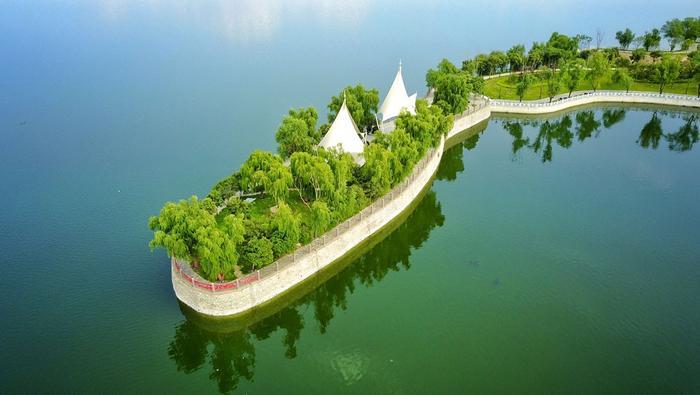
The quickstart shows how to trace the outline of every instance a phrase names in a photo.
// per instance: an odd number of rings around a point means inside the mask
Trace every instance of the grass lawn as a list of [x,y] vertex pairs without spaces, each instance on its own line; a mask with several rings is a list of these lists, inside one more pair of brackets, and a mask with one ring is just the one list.
[[[499,99],[517,100],[519,99],[516,93],[516,87],[517,79],[511,76],[502,77],[490,79],[485,81],[484,94],[493,99]],[[545,81],[537,81],[526,91],[523,100],[534,100],[547,98],[547,87]],[[689,95],[697,94],[697,87],[691,82],[689,86],[686,80],[667,85],[664,90],[664,93],[691,94]],[[658,84],[638,81],[634,81],[629,89],[632,91],[646,91],[658,93],[659,89]],[[625,90],[620,84],[614,84],[608,78],[601,83],[600,90]],[[591,85],[587,81],[583,81],[576,90],[592,90]],[[559,93],[567,93],[567,90],[561,85]]]

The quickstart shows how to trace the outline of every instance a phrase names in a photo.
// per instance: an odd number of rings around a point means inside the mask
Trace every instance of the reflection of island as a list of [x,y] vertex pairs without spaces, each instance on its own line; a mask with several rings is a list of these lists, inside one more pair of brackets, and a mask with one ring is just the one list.
[[[508,119],[502,121],[503,126],[513,139],[512,146],[513,155],[525,147],[541,154],[542,162],[548,162],[552,160],[553,143],[565,149],[573,145],[574,137],[580,142],[599,135],[601,126],[608,129],[625,118],[625,109],[605,109],[600,120],[596,119],[594,111],[587,110],[544,120],[516,120]],[[654,111],[649,122],[642,128],[637,142],[641,147],[656,149],[662,138],[668,142],[670,151],[689,151],[699,139],[696,114],[684,115],[685,122],[676,133],[664,133],[657,111]],[[537,135],[532,138],[525,135],[524,126],[529,126],[537,128]]]
[[338,273],[292,304],[246,328],[227,331],[225,327],[214,323],[210,326],[194,313],[180,305],[187,319],[176,329],[175,335],[168,348],[168,355],[176,364],[178,370],[188,374],[197,371],[208,363],[210,367],[210,379],[216,381],[220,392],[225,393],[235,390],[242,379],[252,381],[255,365],[255,349],[254,342],[266,339],[278,330],[284,330],[283,342],[286,349],[285,356],[291,359],[297,356],[296,344],[304,327],[304,318],[300,312],[313,307],[314,319],[318,322],[321,333],[325,333],[337,311],[346,309],[348,294],[354,292],[358,286],[371,287],[390,273],[410,269],[410,257],[412,250],[418,248],[427,240],[432,229],[443,225],[444,217],[434,191],[429,191],[405,221],[383,240]]

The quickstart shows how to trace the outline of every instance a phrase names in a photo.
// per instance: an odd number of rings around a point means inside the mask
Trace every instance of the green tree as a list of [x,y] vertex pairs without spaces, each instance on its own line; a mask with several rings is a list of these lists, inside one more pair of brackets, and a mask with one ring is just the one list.
[[504,72],[509,63],[509,60],[507,55],[501,51],[492,51],[489,55],[489,61],[493,67],[495,72],[499,72],[500,73]]
[[635,34],[628,28],[627,28],[623,31],[618,31],[616,34],[616,38],[620,45],[623,49],[628,49],[635,37]]
[[313,196],[314,200],[318,200],[323,196],[329,196],[333,193],[335,184],[334,175],[328,163],[320,156],[304,152],[296,152],[291,156],[290,163],[291,172],[293,177],[294,183],[297,187],[302,198],[305,190],[308,196],[309,191],[313,192]]
[[545,80],[547,87],[547,92],[549,99],[550,104],[554,97],[559,93],[560,85],[560,75],[556,71],[546,67],[543,71],[543,79]]
[[592,37],[583,34],[579,34],[574,37],[574,38],[578,44],[578,49],[583,50],[588,49],[592,41]]
[[320,236],[327,228],[331,222],[331,213],[326,203],[321,201],[315,201],[311,206],[311,224],[310,222],[312,233],[314,238]]
[[293,184],[293,177],[289,168],[281,163],[277,163],[269,170],[268,175],[269,185],[265,191],[271,195],[279,202],[287,198],[289,191]]
[[659,93],[662,94],[664,89],[667,84],[671,83],[677,79],[680,73],[680,63],[677,58],[670,56],[664,56],[661,62],[657,63],[655,69],[655,78],[659,85]]
[[651,49],[656,49],[659,47],[661,40],[661,35],[659,29],[654,28],[651,32],[646,32],[643,36],[643,46],[646,51],[648,51]]
[[244,233],[243,217],[228,215],[218,225],[212,224],[205,226],[199,227],[195,233],[197,258],[200,264],[205,277],[211,281],[217,280],[222,281],[228,278],[230,279],[235,278],[234,271],[235,266],[238,261],[238,256],[237,245],[243,241]]
[[590,83],[593,90],[596,91],[599,87],[602,80],[608,73],[610,69],[609,63],[607,58],[604,53],[600,51],[596,51],[593,55],[589,57],[588,62],[588,69],[586,73],[586,78]]
[[300,222],[299,218],[288,205],[282,202],[278,205],[277,210],[272,220],[272,234],[270,239],[272,243],[273,252],[277,256],[281,256],[288,252],[292,251],[300,240],[301,233]]
[[329,112],[328,117],[329,123],[332,123],[341,107],[345,99],[347,107],[353,119],[360,130],[366,132],[370,132],[376,128],[376,115],[378,110],[379,100],[379,93],[377,89],[366,89],[360,84],[353,87],[348,86],[336,96],[332,97],[328,106]]
[[507,56],[510,68],[510,71],[514,72],[522,70],[525,63],[526,58],[525,53],[525,47],[521,43],[510,48],[507,52]]
[[170,202],[165,205],[158,216],[154,216],[149,219],[149,228],[155,232],[153,238],[149,244],[151,249],[162,247],[166,249],[169,256],[189,260],[196,269],[201,267],[205,277],[212,281],[233,276],[233,268],[238,259],[236,247],[243,240],[244,230],[242,218],[238,216],[228,215],[218,224],[214,216],[215,207],[209,199],[199,200],[193,195],[190,199],[174,203]]
[[320,134],[316,128],[318,117],[316,110],[312,107],[308,108],[292,109],[289,113],[283,120],[276,133],[276,140],[278,143],[278,152],[284,158],[290,157],[292,153],[301,151],[310,153],[320,140]]
[[420,156],[422,156],[424,149],[430,146],[436,147],[440,140],[441,136],[446,134],[453,128],[453,117],[443,112],[439,106],[429,106],[425,100],[418,100],[416,103],[416,115],[404,114],[400,115],[396,121],[396,128],[406,131],[412,138],[420,144]]
[[669,43],[670,50],[673,51],[675,47],[681,45],[685,39],[685,27],[684,23],[679,19],[675,18],[668,21],[662,26],[661,31]]
[[613,73],[611,79],[613,83],[621,85],[628,93],[633,80],[633,79],[625,68],[616,68]]
[[149,217],[149,228],[154,231],[154,235],[149,244],[151,250],[160,247],[165,248],[169,256],[181,259],[193,259],[196,255],[196,241],[195,232],[201,227],[214,225],[215,221],[213,214],[205,208],[195,195],[187,200],[182,200],[177,203],[167,202],[161,210],[158,216]]
[[273,244],[270,240],[263,236],[263,237],[257,237],[249,239],[245,245],[243,254],[244,258],[250,265],[245,269],[252,270],[261,268],[272,263],[274,259],[273,248]]
[[561,79],[568,92],[568,97],[571,97],[572,92],[577,89],[584,75],[584,69],[581,60],[572,60],[567,62],[566,62],[562,68],[562,75]]
[[544,44],[540,43],[534,42],[531,48],[528,53],[526,63],[531,70],[536,70],[540,66],[541,66],[544,59],[545,53],[545,48]]
[[522,101],[525,94],[533,82],[533,76],[527,73],[525,73],[519,76],[518,81],[516,85],[516,92],[519,98],[519,101],[523,102]]
[[631,59],[635,62],[640,62],[640,61],[645,59],[647,55],[647,51],[643,48],[637,48],[632,52]]
[[434,103],[448,113],[458,114],[464,111],[468,107],[470,93],[480,91],[484,80],[470,76],[469,74],[458,69],[450,62],[444,58],[439,64],[437,69],[430,69],[426,75],[426,81],[428,86],[434,89],[435,93],[433,99]]
[[281,158],[269,152],[260,150],[255,150],[244,163],[240,170],[241,180],[241,186],[244,191],[250,192],[266,193],[273,182],[270,176],[270,170],[277,166],[284,166]]
[[379,144],[371,143],[365,147],[364,153],[365,163],[362,167],[361,170],[366,183],[369,194],[373,199],[381,196],[388,192],[392,185],[394,180],[392,172],[393,155],[391,151]]

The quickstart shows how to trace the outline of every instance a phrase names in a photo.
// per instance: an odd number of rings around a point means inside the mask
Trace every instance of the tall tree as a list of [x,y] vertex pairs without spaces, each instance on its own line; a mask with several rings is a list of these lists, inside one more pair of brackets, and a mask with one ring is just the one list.
[[507,52],[507,55],[510,68],[510,71],[514,72],[517,71],[521,71],[525,63],[525,48],[523,44],[513,45]]
[[311,229],[314,237],[320,236],[327,228],[331,222],[331,213],[326,203],[321,201],[315,201],[311,206]]
[[533,75],[526,73],[519,76],[516,86],[516,92],[519,98],[519,101],[522,102],[524,96],[527,91],[533,82]]
[[272,227],[273,229],[271,239],[273,250],[276,256],[281,256],[295,248],[300,239],[301,233],[300,222],[299,218],[288,205],[282,202],[278,205],[277,210],[272,220]]
[[327,162],[320,156],[303,152],[296,152],[291,157],[290,162],[290,166],[295,185],[299,190],[300,196],[303,196],[305,191],[307,196],[309,191],[313,193],[312,199],[318,200],[323,196],[329,196],[333,193],[335,185],[335,181],[333,173]]
[[244,163],[240,170],[241,180],[241,186],[244,191],[251,192],[266,193],[272,184],[273,179],[271,177],[270,171],[277,166],[284,166],[281,158],[269,152],[260,150],[255,150]]
[[670,56],[664,56],[660,62],[656,64],[655,71],[655,77],[659,85],[659,93],[662,94],[666,86],[676,80],[679,76],[681,67],[680,63],[677,58]]
[[574,37],[578,45],[579,50],[582,50],[589,49],[590,43],[592,42],[592,38],[590,36],[583,34],[579,34]]
[[635,37],[634,33],[628,28],[627,28],[623,31],[618,31],[616,34],[616,38],[620,45],[623,49],[628,49]]
[[364,155],[365,163],[361,169],[363,177],[366,181],[368,191],[370,196],[374,198],[380,197],[389,191],[394,180],[394,176],[392,172],[393,153],[380,144],[372,143],[365,147]]
[[278,143],[278,152],[284,158],[290,157],[292,153],[301,151],[304,152],[310,152],[320,140],[320,134],[316,127],[318,116],[316,110],[312,107],[307,108],[291,109],[289,113],[283,120],[278,129],[276,135],[276,140]]
[[577,89],[583,77],[584,73],[584,69],[581,60],[573,60],[566,62],[562,69],[562,80],[568,92],[568,97],[571,97],[572,92]]
[[593,90],[596,91],[599,87],[602,80],[608,73],[610,69],[609,63],[607,58],[604,53],[600,51],[596,51],[593,55],[589,57],[588,62],[588,69],[586,73],[586,78],[590,83]]
[[433,102],[446,112],[456,114],[463,112],[468,106],[470,93],[480,91],[482,79],[473,77],[457,68],[447,59],[443,59],[439,64],[437,69],[430,69],[426,75],[426,82],[429,87],[435,90]]
[[648,51],[651,49],[658,49],[661,41],[661,35],[659,29],[654,28],[651,32],[646,32],[643,37],[643,46],[646,51]]
[[620,84],[628,93],[634,79],[628,73],[627,69],[618,67],[614,71],[612,75],[611,79],[613,83]]
[[560,83],[560,74],[553,70],[546,67],[543,72],[542,76],[546,83],[547,87],[547,92],[549,99],[550,104],[554,97],[559,93]]
[[332,123],[341,107],[344,100],[347,100],[347,107],[353,119],[360,130],[365,132],[369,132],[376,129],[376,115],[378,110],[379,100],[379,93],[377,89],[366,89],[360,84],[353,87],[348,86],[336,96],[332,97],[328,107],[329,111],[328,120]]
[[685,27],[684,23],[679,19],[675,18],[668,21],[662,26],[661,31],[667,40],[669,44],[670,50],[673,51],[675,47],[681,45],[685,39]]

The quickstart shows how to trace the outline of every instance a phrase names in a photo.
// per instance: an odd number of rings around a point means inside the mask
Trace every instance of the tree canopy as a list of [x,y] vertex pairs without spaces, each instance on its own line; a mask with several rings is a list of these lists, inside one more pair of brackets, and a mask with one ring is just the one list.
[[319,143],[321,136],[316,127],[318,119],[318,115],[316,111],[312,106],[307,108],[292,109],[283,120],[278,129],[275,136],[278,143],[278,152],[284,158],[288,158],[295,152],[309,152]]
[[348,86],[336,96],[333,96],[328,106],[329,111],[328,118],[329,123],[332,123],[341,107],[344,100],[347,100],[346,104],[351,115],[356,124],[361,131],[368,132],[376,129],[376,115],[378,110],[379,100],[379,93],[377,89],[365,89],[363,85],[359,84],[355,86]]

